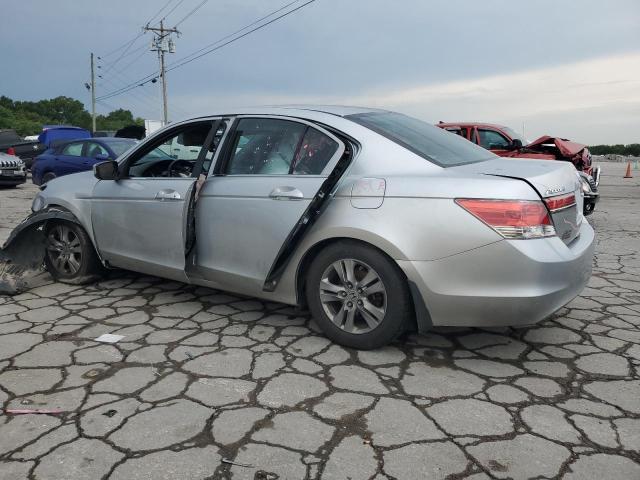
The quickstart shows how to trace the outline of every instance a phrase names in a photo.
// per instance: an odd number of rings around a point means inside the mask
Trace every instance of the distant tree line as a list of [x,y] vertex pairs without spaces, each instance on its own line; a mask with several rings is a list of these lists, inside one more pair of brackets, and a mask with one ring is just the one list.
[[609,145],[597,145],[588,147],[592,155],[599,155],[614,154],[626,156],[633,156],[637,157],[640,156],[640,144],[634,143],[635,144],[621,145],[623,144]]
[[[91,129],[91,115],[84,107],[83,103],[70,97],[60,96],[55,98],[36,101],[15,101],[5,96],[0,96],[0,129],[15,129],[19,135],[23,136],[40,134],[43,125],[55,125],[59,124],[70,125]],[[131,111],[122,109],[117,109],[105,115],[96,115],[96,130],[117,130],[128,125],[144,125],[144,119],[134,117]]]

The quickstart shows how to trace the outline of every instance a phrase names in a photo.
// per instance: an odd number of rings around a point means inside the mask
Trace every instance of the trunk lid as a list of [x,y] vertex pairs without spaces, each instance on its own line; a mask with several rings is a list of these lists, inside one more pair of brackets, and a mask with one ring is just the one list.
[[583,218],[582,213],[582,199],[579,179],[575,167],[570,162],[520,159],[497,158],[484,162],[480,162],[461,167],[467,172],[516,179],[524,181],[534,188],[541,198],[546,201],[555,197],[561,197],[573,194],[575,198],[575,204],[551,211],[552,220],[558,236],[567,244],[573,241],[578,235]]

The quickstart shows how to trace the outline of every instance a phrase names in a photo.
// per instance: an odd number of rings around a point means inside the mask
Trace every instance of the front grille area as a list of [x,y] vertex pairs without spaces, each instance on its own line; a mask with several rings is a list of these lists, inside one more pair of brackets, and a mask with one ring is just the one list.
[[4,160],[0,160],[0,169],[19,169],[23,167],[23,162],[20,160],[6,160],[2,159]]

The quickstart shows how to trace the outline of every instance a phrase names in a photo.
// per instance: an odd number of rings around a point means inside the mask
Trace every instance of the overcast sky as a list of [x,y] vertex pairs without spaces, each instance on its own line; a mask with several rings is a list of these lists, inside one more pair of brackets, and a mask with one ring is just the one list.
[[[588,144],[640,142],[640,0],[460,0],[456,1],[414,0],[317,0],[301,10],[211,54],[168,73],[170,119],[174,120],[235,106],[284,103],[335,103],[374,106],[401,111],[431,122],[473,120],[507,124],[532,139],[545,133],[565,137]],[[0,43],[0,94],[26,101],[65,95],[83,100],[89,106],[89,95],[83,84],[89,79],[89,52],[102,56],[97,96],[108,94],[157,70],[157,56],[147,48],[152,34],[141,35],[128,49],[114,50],[133,39],[168,0],[4,0]],[[166,57],[170,64],[281,7],[292,0],[210,0],[178,27],[182,34],[176,41],[177,52]],[[115,108],[128,108],[140,117],[161,119],[160,82],[148,83],[97,105],[101,114]],[[168,26],[177,23],[204,0],[172,0],[165,10]],[[298,0],[290,9],[306,1]]]

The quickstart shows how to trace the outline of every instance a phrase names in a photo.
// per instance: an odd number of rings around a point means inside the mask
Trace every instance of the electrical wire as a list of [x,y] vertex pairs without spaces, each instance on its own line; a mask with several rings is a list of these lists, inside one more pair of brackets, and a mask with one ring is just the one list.
[[275,22],[280,19],[289,15],[316,1],[317,0],[308,0],[307,2],[261,25],[248,31],[243,34],[204,52],[186,61],[177,61],[180,63],[174,64],[165,71],[171,71],[187,64],[208,54],[218,50],[259,30]]
[[203,0],[201,3],[192,10],[184,17],[180,20],[174,25],[174,28],[176,28],[187,19],[191,16],[205,4],[209,1],[207,0]]
[[185,0],[179,0],[177,4],[166,14],[165,14],[161,20],[162,21],[166,20],[166,18],[178,8]]
[[[296,0],[240,29],[235,32],[224,37],[169,65],[166,71],[174,70],[212,52],[216,51],[269,25],[299,10],[316,1],[317,0],[309,0],[295,8],[284,13],[238,36],[234,36],[252,26],[282,10],[295,3],[300,0]],[[160,72],[156,71],[143,77],[120,89],[108,93],[98,98],[101,99],[110,98],[130,90],[144,85],[155,78],[157,78]],[[225,43],[219,44],[225,39],[233,37]]]
[[147,25],[151,24],[151,23],[169,4],[174,0],[168,0],[160,10],[156,12],[156,14],[147,21],[146,24]]
[[234,36],[272,16],[286,9],[292,5],[299,2],[301,0],[295,0],[288,3],[264,16],[245,26],[240,29],[233,32],[219,39],[214,42],[209,44],[182,58],[169,64],[168,67],[170,67],[182,61],[226,40]]

